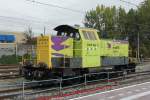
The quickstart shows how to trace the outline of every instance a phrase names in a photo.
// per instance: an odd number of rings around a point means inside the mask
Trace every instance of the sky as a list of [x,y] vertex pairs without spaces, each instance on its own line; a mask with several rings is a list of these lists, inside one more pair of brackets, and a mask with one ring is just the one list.
[[[72,11],[60,8],[44,5],[39,4],[32,2],[31,2],[28,0],[0,0],[0,30],[5,31],[23,31],[27,30],[28,27],[32,27],[33,31],[40,34],[43,32],[45,26],[46,28],[46,33],[54,32],[51,30],[57,26],[63,24],[75,25],[76,24],[83,26],[84,16],[85,16],[85,12],[95,8],[98,5],[112,6],[114,5],[117,7],[121,6],[127,10],[127,11],[131,8],[137,9],[136,8],[136,7],[120,1],[121,0],[34,0],[43,3],[50,4],[66,8],[77,10],[77,12]],[[125,0],[138,5],[144,0]]]

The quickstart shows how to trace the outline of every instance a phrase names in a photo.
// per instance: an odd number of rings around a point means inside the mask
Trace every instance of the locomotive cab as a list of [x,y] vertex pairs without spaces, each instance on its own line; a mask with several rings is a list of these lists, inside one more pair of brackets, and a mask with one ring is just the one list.
[[[67,54],[62,54],[64,55],[68,55],[68,52],[71,51],[72,51],[72,53],[72,55],[69,55],[69,61],[65,61],[65,59],[62,60],[65,62],[69,62],[68,66],[64,66],[66,67],[73,68],[88,68],[100,66],[99,47],[99,38],[97,32],[97,30],[88,28],[84,28],[74,27],[66,25],[61,25],[55,28],[55,29],[57,32],[57,37],[64,38],[69,38],[73,39],[72,44],[72,50],[70,49],[70,50],[68,48]],[[66,45],[64,41],[63,43]],[[66,58],[65,56],[64,58]]]

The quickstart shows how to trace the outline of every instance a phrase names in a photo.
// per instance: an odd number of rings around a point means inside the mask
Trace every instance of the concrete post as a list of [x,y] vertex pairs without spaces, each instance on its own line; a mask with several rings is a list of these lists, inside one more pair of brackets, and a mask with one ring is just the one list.
[[108,71],[107,76],[107,85],[109,85],[110,77],[109,78],[110,74]]
[[22,100],[26,99],[25,98],[24,91],[24,82],[23,80],[22,87]]
[[61,96],[62,84],[62,78],[60,78],[60,79],[59,83],[60,81],[59,86],[59,92]]
[[87,84],[87,75],[85,73],[84,78],[85,78],[84,81],[86,87]]

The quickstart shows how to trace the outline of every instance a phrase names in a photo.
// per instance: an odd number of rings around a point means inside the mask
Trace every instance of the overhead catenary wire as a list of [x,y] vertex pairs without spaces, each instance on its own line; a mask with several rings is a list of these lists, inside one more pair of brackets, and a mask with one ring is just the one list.
[[43,28],[44,26],[48,28],[49,26],[50,28],[50,25],[54,26],[52,24],[48,24],[48,25],[41,24],[41,22],[37,21],[38,24],[29,22],[31,20],[19,18],[13,17],[4,16],[0,16],[1,23],[0,24],[1,30],[4,29],[2,30],[6,29],[5,30],[9,28],[11,30],[10,28],[12,28],[13,31],[15,29],[12,27],[16,27],[17,28],[16,31],[18,28],[21,29],[21,27],[23,32],[25,28],[26,30],[28,27],[32,27],[36,30],[42,30],[43,32]]
[[124,0],[119,0],[122,2],[126,3],[130,5],[136,6],[138,8],[140,7],[138,5],[128,1]]
[[[21,13],[23,12],[19,12],[12,10],[8,10],[0,9],[1,11],[13,13],[14,15],[14,13],[18,15],[26,17],[32,19],[34,19],[35,22],[35,18],[37,20],[42,20],[42,19],[28,15]],[[27,20],[29,19],[24,19]]]
[[39,24],[43,23],[44,24],[49,22],[40,21],[28,19],[20,18],[14,17],[4,16],[0,16],[0,18],[2,18],[12,20],[16,20],[21,21],[28,22],[41,23]]
[[[0,27],[3,29],[0,29],[1,30],[5,30],[9,28],[10,30],[14,30],[13,27],[15,27],[16,32],[18,29],[22,29],[23,32],[25,28],[26,30],[27,28],[32,26],[28,25],[23,25],[17,24],[13,25],[15,24],[11,25],[13,24],[0,23]],[[41,29],[41,31],[43,27],[33,26],[31,27],[34,27],[35,30]],[[7,26],[7,27],[6,28],[6,26]],[[10,29],[11,28],[13,29]]]
[[[83,14],[84,13],[86,12],[80,10],[72,9],[65,7],[53,4],[47,3],[42,2],[34,0],[25,0],[27,1],[39,4],[52,7],[63,9],[68,10],[74,12]],[[131,5],[136,6],[138,9],[138,5],[135,4],[131,2],[123,0],[119,0],[122,2],[127,3]]]
[[35,3],[46,6],[57,8],[66,10],[77,13],[84,14],[85,14],[85,12],[80,10],[73,9],[65,7],[60,6],[58,5],[47,3],[40,2],[35,0],[25,0],[33,3]]
[[[33,27],[37,27],[37,29],[40,28],[42,28],[42,31],[44,26],[47,27],[58,25],[56,23],[52,23],[48,21],[47,22],[34,20],[21,18],[16,17],[4,16],[0,16],[1,21],[1,25],[4,24],[2,25],[6,26],[10,24],[14,26],[22,27],[20,26],[25,27],[30,27],[28,26]],[[15,25],[16,24],[18,25]]]
[[[4,16],[0,16],[0,18],[3,17],[9,19],[13,19],[22,21],[27,22],[33,22],[41,24],[45,24],[45,23],[47,24],[51,24],[53,23],[47,22],[42,22],[38,20],[32,20],[28,19],[30,20],[21,18],[10,17]],[[59,7],[61,9],[65,9],[63,8],[68,9],[70,9],[68,10],[75,12],[73,11],[80,13],[86,13],[78,10],[62,7],[57,5],[51,4],[49,4],[44,3],[33,0],[25,0],[28,1],[40,4],[45,5],[46,4],[48,6],[49,5],[50,7],[54,7],[58,8]],[[129,4],[135,5],[138,6],[135,4],[131,3],[127,1],[127,2],[124,0],[119,0],[125,2]],[[147,26],[149,25],[140,24],[136,24],[135,22],[136,25],[143,26]],[[46,25],[42,25],[44,26]]]
[[15,13],[18,15],[18,14],[22,16],[27,16],[24,18],[20,17],[6,16],[0,15],[0,19],[2,23],[5,23],[6,20],[6,24],[8,21],[9,23],[12,22],[22,25],[33,26],[39,26],[39,25],[43,27],[46,27],[44,26],[48,27],[58,25],[57,23],[49,21],[50,20],[45,20],[37,17],[29,16],[31,15],[26,15],[22,13],[16,11],[10,10],[5,10],[1,9],[2,11],[9,12],[7,11]]
[[[39,4],[52,7],[63,9],[67,10],[78,13],[85,14],[85,12],[79,10],[73,9],[68,8],[60,6],[53,4],[40,2],[35,0],[25,0],[27,1]],[[123,0],[119,0],[122,2],[135,6],[138,8],[138,5],[135,4],[131,2]],[[150,27],[150,26],[142,24],[138,24],[134,23],[134,25],[143,26],[145,26]]]

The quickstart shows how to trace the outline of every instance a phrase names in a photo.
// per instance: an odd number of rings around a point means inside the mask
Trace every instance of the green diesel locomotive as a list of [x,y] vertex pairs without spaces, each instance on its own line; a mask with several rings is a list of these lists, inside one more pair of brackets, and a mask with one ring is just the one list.
[[61,25],[57,27],[56,26],[55,31],[57,31],[57,35],[55,36],[40,36],[37,38],[36,59],[36,63],[26,62],[23,67],[24,76],[27,78],[38,78],[36,79],[47,78],[57,77],[74,76],[81,75],[91,73],[97,73],[103,71],[127,71],[127,69],[132,69],[131,71],[135,72],[135,66],[136,64],[131,62],[129,58],[129,45],[128,41],[124,40],[112,40],[99,38],[97,29],[88,28],[74,27],[67,25]]

